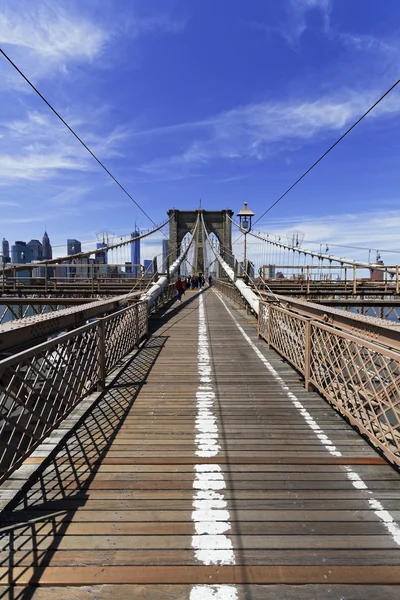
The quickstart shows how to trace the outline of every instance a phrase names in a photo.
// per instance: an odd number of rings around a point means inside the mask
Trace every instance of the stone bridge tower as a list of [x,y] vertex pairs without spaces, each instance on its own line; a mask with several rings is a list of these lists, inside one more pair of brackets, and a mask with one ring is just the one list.
[[[233,218],[234,212],[229,209],[218,211],[207,211],[202,209],[198,209],[193,211],[183,211],[175,209],[170,209],[167,216],[172,217],[169,227],[170,234],[169,239],[170,264],[176,260],[179,255],[182,240],[187,233],[192,233],[199,213],[202,213],[207,231],[215,234],[220,243],[222,257],[230,266],[233,262],[232,255],[232,224],[228,217]],[[195,262],[194,266],[197,272],[204,272],[203,237],[201,228],[199,228],[195,241]]]

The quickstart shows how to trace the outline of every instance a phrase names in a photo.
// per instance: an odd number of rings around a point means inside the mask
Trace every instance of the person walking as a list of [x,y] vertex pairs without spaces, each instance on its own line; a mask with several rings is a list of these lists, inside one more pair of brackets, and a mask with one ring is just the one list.
[[212,284],[212,277],[213,276],[209,275],[208,280],[209,285],[211,288]]
[[181,279],[181,277],[178,277],[178,279],[175,284],[176,294],[177,292],[177,298],[178,302],[181,302],[182,295],[185,291],[185,287]]

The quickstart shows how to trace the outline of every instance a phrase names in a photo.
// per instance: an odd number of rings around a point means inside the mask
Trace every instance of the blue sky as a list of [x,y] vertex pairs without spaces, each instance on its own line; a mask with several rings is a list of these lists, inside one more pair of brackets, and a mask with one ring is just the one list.
[[[371,104],[399,77],[400,3],[396,0],[127,0],[0,0],[0,46],[5,50],[152,217],[155,222],[162,222],[168,208],[195,209],[201,197],[203,207],[239,210],[245,200],[258,216]],[[0,59],[0,236],[13,240],[41,237],[46,226],[53,244],[62,244],[67,237],[93,240],[97,231],[109,230],[118,234],[130,232],[136,220],[143,229],[150,224],[4,60]],[[310,240],[398,249],[400,222],[400,177],[399,160],[400,90],[392,95],[258,225],[261,230],[276,235],[299,228]]]

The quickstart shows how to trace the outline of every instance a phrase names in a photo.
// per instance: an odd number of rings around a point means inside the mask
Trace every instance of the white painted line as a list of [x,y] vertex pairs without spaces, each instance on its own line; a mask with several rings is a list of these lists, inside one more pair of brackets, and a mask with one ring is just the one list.
[[[264,356],[246,333],[228,307],[221,296],[221,294],[214,289],[214,291],[235,323],[238,329],[268,370],[286,393],[288,397],[299,411],[308,425],[314,432],[321,443],[331,455],[340,457],[342,454],[319,426],[294,393],[292,393],[284,381],[270,363]],[[380,519],[396,544],[400,545],[400,528],[388,511],[386,511],[381,503],[377,500],[373,498],[373,492],[369,490],[367,485],[355,471],[350,466],[345,466],[344,469],[348,478],[356,489],[365,491],[372,496],[368,499],[368,503],[374,511],[375,515]]]
[[[197,464],[195,468],[194,490],[192,519],[194,523],[195,535],[192,536],[192,544],[197,560],[206,565],[228,565],[235,564],[235,556],[231,539],[226,535],[231,529],[229,512],[224,494],[226,484],[221,467],[217,464]],[[215,411],[215,395],[212,385],[212,371],[206,320],[202,294],[199,294],[198,366],[199,384],[196,395],[197,403],[197,411],[195,425],[196,432],[195,439],[195,454],[200,457],[216,457],[220,451],[218,423]],[[217,598],[233,600],[237,598],[236,588],[232,586],[195,586],[192,590],[190,596],[191,600],[211,598]],[[228,596],[226,588],[230,589]]]
[[190,600],[238,600],[237,590],[235,586],[227,585],[196,585],[191,591],[190,596]]

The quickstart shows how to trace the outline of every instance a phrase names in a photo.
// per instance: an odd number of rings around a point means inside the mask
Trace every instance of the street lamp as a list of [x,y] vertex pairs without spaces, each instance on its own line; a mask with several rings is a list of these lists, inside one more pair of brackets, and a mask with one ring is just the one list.
[[247,202],[244,202],[244,205],[240,212],[236,214],[239,218],[240,228],[244,235],[244,278],[247,278],[247,253],[246,238],[247,234],[251,231],[252,222],[252,218],[254,214],[252,210],[248,209]]

